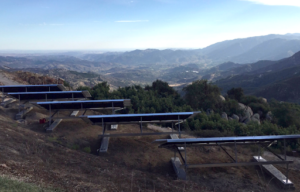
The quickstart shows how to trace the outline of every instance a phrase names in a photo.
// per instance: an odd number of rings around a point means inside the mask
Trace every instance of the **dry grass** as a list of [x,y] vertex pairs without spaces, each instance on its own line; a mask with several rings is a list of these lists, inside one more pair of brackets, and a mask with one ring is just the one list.
[[[101,131],[101,127],[89,125],[80,120],[64,120],[53,133],[49,134],[44,132],[43,126],[34,121],[31,125],[13,126],[16,122],[0,107],[0,164],[4,164],[8,167],[0,167],[0,174],[21,178],[25,178],[28,182],[37,184],[38,186],[59,188],[68,191],[192,191],[270,191],[275,192],[280,191],[269,178],[263,176],[259,168],[251,167],[208,168],[188,170],[189,181],[182,181],[174,180],[175,175],[169,159],[174,155],[171,151],[159,148],[152,143],[153,140],[166,137],[160,136],[111,138],[107,153],[98,156],[84,152],[85,149],[91,148],[91,153],[95,153],[100,144],[97,138]],[[188,148],[188,163],[231,162],[228,157],[216,147]],[[238,148],[238,156],[240,161],[249,161],[253,152],[249,149]],[[116,132],[139,132],[139,125],[121,125]],[[290,170],[290,179],[298,186],[300,182],[300,170]],[[79,150],[71,150],[70,146],[79,146]],[[232,154],[231,147],[226,149]],[[32,112],[37,112],[36,108]]]

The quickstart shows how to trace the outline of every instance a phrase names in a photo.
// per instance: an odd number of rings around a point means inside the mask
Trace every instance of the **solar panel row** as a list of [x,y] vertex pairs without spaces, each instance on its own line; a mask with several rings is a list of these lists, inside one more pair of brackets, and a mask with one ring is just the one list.
[[[20,100],[52,100],[72,98],[72,99],[85,98],[92,97],[88,91],[64,91],[64,87],[61,85],[52,84],[54,85],[22,85],[0,86],[0,89],[7,94]],[[106,123],[115,122],[122,123],[126,122],[157,121],[181,121],[199,112],[181,112],[179,113],[165,113],[143,114],[110,115],[90,116],[81,116],[81,118],[87,119],[95,124],[104,122]],[[106,108],[122,108],[130,106],[131,104],[129,99],[119,99],[115,100],[96,100],[74,101],[63,101],[41,102],[34,103],[48,110],[73,109],[83,109]]]
[[86,91],[59,91],[41,92],[20,92],[8,93],[6,94],[21,100],[45,100],[62,99],[66,99],[71,98],[75,99],[82,98],[86,98],[91,97],[90,93],[89,92],[85,90]]
[[44,102],[40,102],[34,103],[48,110],[51,108],[52,110],[59,109],[88,109],[107,108],[122,108],[130,106],[130,100],[126,99],[118,99],[116,100],[94,100],[74,101],[62,101]]
[[160,113],[140,114],[125,114],[107,115],[103,115],[85,116],[81,116],[82,118],[86,118],[90,120],[91,122],[95,124],[100,123],[103,121],[106,123],[115,123],[134,122],[143,122],[148,121],[146,122],[153,121],[172,121],[170,120],[176,121],[180,121],[186,119],[191,116],[200,112],[178,112],[176,113]]
[[196,138],[176,139],[159,139],[154,141],[157,143],[162,143],[163,146],[178,144],[184,144],[184,143],[188,144],[207,143],[207,144],[211,143],[220,142],[237,142],[244,141],[242,142],[253,141],[268,141],[272,140],[289,139],[299,139],[300,137],[300,135],[273,135],[269,136],[249,136],[229,137],[222,137],[202,138]]
[[21,92],[37,92],[54,91],[65,91],[65,87],[63,85],[59,84],[49,84],[45,85],[12,85],[0,86],[0,91],[4,93]]

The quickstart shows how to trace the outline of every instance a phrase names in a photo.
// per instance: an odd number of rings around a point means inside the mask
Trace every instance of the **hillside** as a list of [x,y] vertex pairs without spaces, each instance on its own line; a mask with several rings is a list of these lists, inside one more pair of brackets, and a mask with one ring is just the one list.
[[224,93],[225,92],[233,87],[242,87],[246,94],[251,94],[268,98],[269,99],[274,98],[280,100],[296,102],[298,101],[299,86],[297,83],[298,77],[300,70],[300,51],[291,57],[274,62],[275,61],[263,61],[259,62],[262,63],[259,68],[257,67],[259,63],[249,64],[248,67],[250,70],[240,68],[236,68],[232,71],[228,71],[223,73],[223,78],[227,74],[233,73],[226,78],[216,81],[215,84],[222,88]]
[[[96,136],[101,132],[101,127],[88,125],[81,120],[64,120],[52,134],[45,133],[42,125],[37,122],[38,118],[44,116],[49,112],[36,108],[25,117],[26,125],[20,124],[11,119],[17,111],[17,105],[10,105],[8,109],[0,107],[0,136],[1,140],[0,171],[1,175],[48,188],[60,189],[64,191],[172,191],[228,191],[272,191],[277,192],[281,191],[270,178],[262,174],[259,168],[249,167],[234,167],[193,169],[188,171],[189,181],[177,181],[173,179],[175,175],[170,162],[173,152],[158,147],[151,142],[162,137],[135,137],[111,138],[108,153],[99,156],[95,155],[96,149],[100,146]],[[219,151],[217,147],[206,147],[202,150],[188,149],[188,156],[189,162],[230,162],[229,158]],[[139,132],[139,125],[121,125],[117,132]],[[299,181],[299,171],[297,163],[292,165],[289,174],[291,180]],[[249,149],[238,148],[239,159],[248,160],[253,152]],[[90,148],[92,153],[88,154],[84,148]],[[227,151],[232,152],[231,147],[226,147]],[[296,188],[300,187],[298,182],[295,182]],[[66,111],[60,115],[69,115]],[[277,166],[281,170],[285,169],[281,166]],[[152,132],[146,129],[147,132]]]
[[278,39],[274,39],[267,41],[266,41],[254,47],[250,50],[238,56],[232,58],[231,61],[238,63],[250,63],[255,62],[258,60],[278,60],[284,58],[289,57],[293,55],[300,50],[300,40],[292,40],[282,39],[276,38]]

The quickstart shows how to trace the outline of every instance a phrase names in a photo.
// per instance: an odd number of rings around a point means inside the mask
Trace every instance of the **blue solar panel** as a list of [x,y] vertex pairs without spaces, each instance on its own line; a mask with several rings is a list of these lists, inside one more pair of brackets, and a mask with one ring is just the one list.
[[75,103],[94,103],[109,102],[122,102],[125,100],[123,99],[118,99],[114,100],[92,100],[76,101],[61,101],[45,102],[37,102],[36,104],[40,105],[45,104],[63,104],[72,103],[70,104]]
[[191,143],[201,143],[220,142],[226,142],[245,141],[250,141],[269,140],[289,139],[299,139],[300,137],[300,135],[273,135],[271,136],[249,136],[229,137],[221,137],[201,138],[197,138],[177,139],[161,139],[155,140],[155,142],[162,143],[164,143],[164,145],[173,144],[178,143],[176,144]]
[[21,92],[7,93],[9,95],[17,95],[26,94],[24,95],[31,94],[36,94],[34,95],[39,94],[58,94],[73,93],[82,93],[82,91],[52,91],[50,92]]
[[65,87],[61,84],[45,84],[43,85],[10,85],[0,86],[0,91],[6,93],[11,93],[28,92],[41,92],[58,91],[64,91],[65,89]]
[[193,112],[178,112],[176,113],[157,113],[141,114],[125,114],[109,115],[99,115],[87,116],[87,118],[110,118],[117,117],[115,118],[120,117],[135,117],[152,116],[164,116],[173,115],[171,116],[176,115],[192,115],[195,113]]
[[0,88],[4,87],[2,88],[15,87],[50,87],[51,86],[56,87],[60,84],[45,84],[41,85],[8,85],[0,86]]

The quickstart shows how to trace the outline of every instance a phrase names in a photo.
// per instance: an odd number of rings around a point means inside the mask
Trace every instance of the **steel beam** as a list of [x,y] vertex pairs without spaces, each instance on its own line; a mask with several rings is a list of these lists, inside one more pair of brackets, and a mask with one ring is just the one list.
[[[221,146],[219,145],[226,146],[232,146],[236,145],[234,143],[228,142],[213,142],[209,143],[197,143],[191,144],[193,143],[187,143],[186,146],[189,147],[196,147],[213,146]],[[237,142],[236,144],[241,145],[246,145],[263,144],[268,144],[271,142],[269,141],[260,141],[258,142]],[[183,147],[186,145],[182,143],[183,144],[172,144],[174,145],[168,144],[162,144],[158,147],[163,148],[172,148],[176,145],[178,147]],[[184,133],[188,133],[190,132],[186,132]]]
[[[128,121],[124,122],[106,122],[106,124],[133,124],[148,123],[169,123],[178,122],[178,120],[156,120],[152,121],[130,121],[126,122]],[[96,125],[101,125],[101,122],[96,122],[98,123],[93,123]],[[82,115],[81,118],[84,118]]]
[[159,135],[168,135],[172,133],[173,132],[157,132],[153,133],[133,133],[117,134],[103,135],[99,135],[99,138],[104,137],[115,137],[130,136],[144,136]]
[[264,162],[247,162],[229,163],[220,163],[202,164],[186,164],[187,168],[196,168],[213,167],[225,167],[242,166],[252,166],[268,164],[289,164],[294,162],[292,161],[268,161]]

